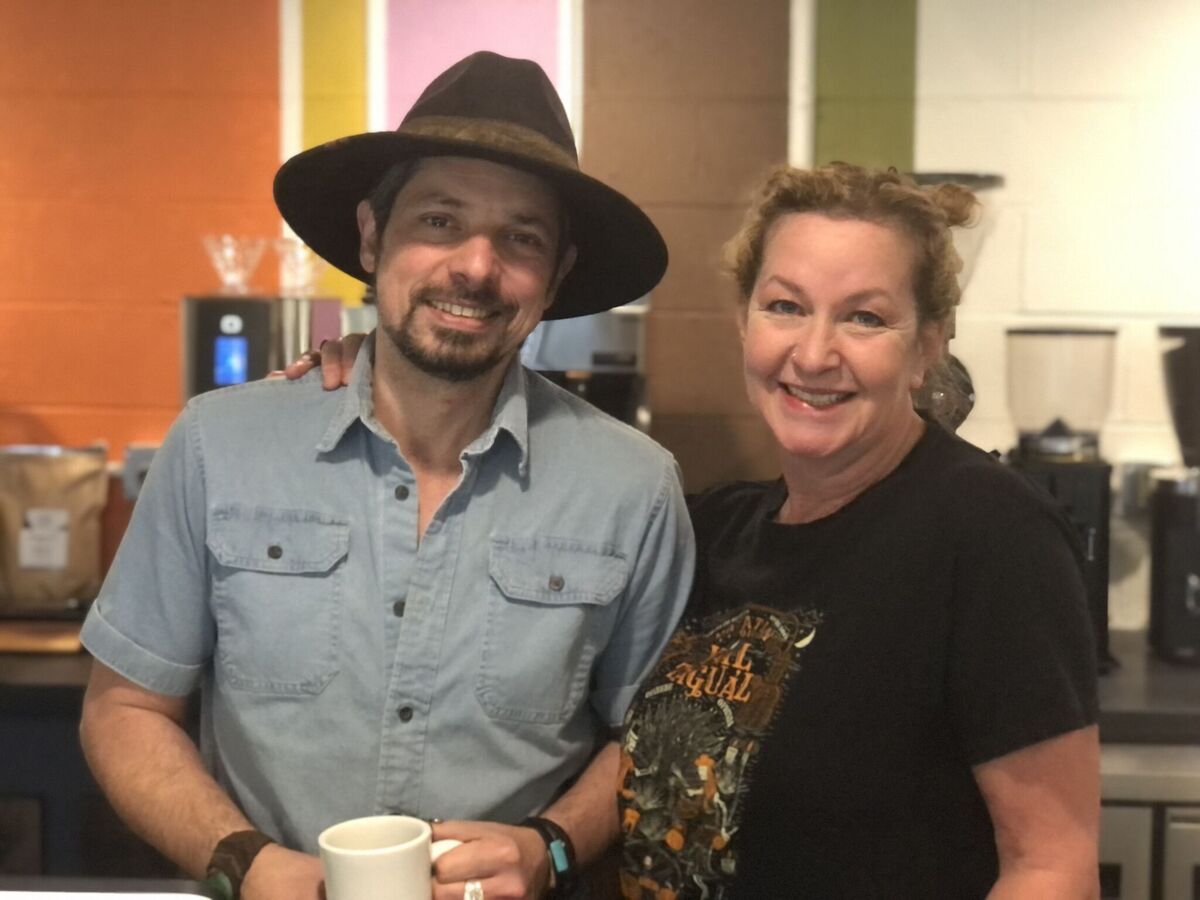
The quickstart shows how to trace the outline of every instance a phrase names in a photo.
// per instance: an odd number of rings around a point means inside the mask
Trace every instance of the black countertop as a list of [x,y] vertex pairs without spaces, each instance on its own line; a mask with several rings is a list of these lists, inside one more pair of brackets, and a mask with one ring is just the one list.
[[1145,631],[1111,631],[1109,649],[1119,662],[1119,668],[1100,677],[1100,740],[1110,743],[1200,744],[1200,668],[1164,662],[1149,653]]
[[[1104,742],[1125,743],[1200,744],[1200,668],[1162,662],[1149,653],[1144,632],[1112,631],[1109,649],[1119,662],[1119,667],[1100,678],[1101,738]],[[90,671],[90,659],[86,653],[53,655],[0,654],[0,707],[11,709],[33,702],[44,703],[48,694],[77,703]]]

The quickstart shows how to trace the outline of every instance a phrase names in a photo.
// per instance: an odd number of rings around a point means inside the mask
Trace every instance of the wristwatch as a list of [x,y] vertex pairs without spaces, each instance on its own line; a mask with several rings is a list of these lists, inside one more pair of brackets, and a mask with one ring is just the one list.
[[217,843],[207,867],[205,884],[221,895],[222,900],[239,900],[242,883],[254,859],[263,848],[275,841],[266,835],[254,830],[232,832]]
[[577,879],[578,873],[574,848],[569,836],[561,826],[551,820],[540,817],[530,817],[521,822],[522,826],[532,828],[537,831],[546,843],[550,874],[550,890],[546,896],[554,900],[569,897]]

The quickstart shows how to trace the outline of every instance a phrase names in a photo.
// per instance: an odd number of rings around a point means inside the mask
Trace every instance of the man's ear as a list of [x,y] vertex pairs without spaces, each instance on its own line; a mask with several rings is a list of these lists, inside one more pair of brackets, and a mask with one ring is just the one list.
[[368,201],[364,199],[359,202],[356,210],[357,222],[360,234],[359,261],[366,273],[374,273],[378,259],[378,239],[374,214]]
[[562,283],[573,267],[577,259],[578,254],[576,245],[572,244],[565,251],[550,284],[544,309],[548,309],[557,297],[557,293]]

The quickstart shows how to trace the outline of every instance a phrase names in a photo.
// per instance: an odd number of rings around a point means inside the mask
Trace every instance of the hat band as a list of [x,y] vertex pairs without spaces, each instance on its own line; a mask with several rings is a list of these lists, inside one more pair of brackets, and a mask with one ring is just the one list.
[[427,116],[407,121],[400,126],[398,133],[437,139],[445,139],[475,144],[481,147],[521,156],[534,160],[577,171],[579,163],[572,154],[537,131],[505,121],[487,119]]

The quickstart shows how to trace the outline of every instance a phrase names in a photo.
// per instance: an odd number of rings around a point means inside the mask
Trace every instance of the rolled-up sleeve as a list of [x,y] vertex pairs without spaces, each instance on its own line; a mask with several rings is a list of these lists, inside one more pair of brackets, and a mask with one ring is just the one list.
[[614,728],[620,725],[639,685],[656,664],[684,611],[692,583],[695,559],[694,537],[681,486],[678,467],[672,461],[666,464],[648,517],[631,577],[622,602],[621,617],[595,671],[591,701],[592,706],[603,721]]
[[215,629],[209,603],[206,554],[205,477],[201,443],[194,411],[189,407],[176,420],[156,455],[134,508],[132,519],[99,595],[84,624],[81,635],[84,645],[99,662],[150,691],[177,696],[187,694],[196,686],[213,651]]

